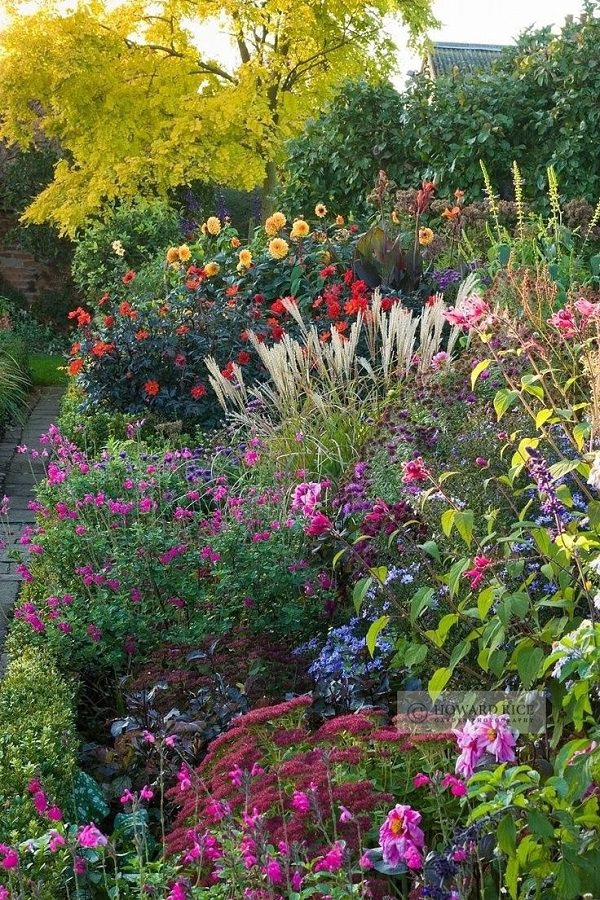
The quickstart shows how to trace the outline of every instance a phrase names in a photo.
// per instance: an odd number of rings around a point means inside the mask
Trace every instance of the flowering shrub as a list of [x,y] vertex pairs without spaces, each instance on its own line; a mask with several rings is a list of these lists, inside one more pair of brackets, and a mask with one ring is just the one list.
[[[355,876],[362,884],[365,872],[378,874],[367,852],[381,838],[384,864],[378,870],[393,873],[401,860],[414,870],[422,868],[423,833],[417,825],[422,820],[433,842],[442,803],[448,821],[458,814],[457,795],[448,790],[423,795],[421,780],[409,781],[424,765],[431,771],[444,764],[448,746],[453,740],[450,734],[410,736],[381,722],[381,713],[373,709],[331,719],[311,735],[303,723],[303,714],[311,698],[300,697],[278,706],[255,710],[235,720],[231,730],[213,742],[205,759],[195,771],[183,766],[170,795],[180,809],[167,845],[171,853],[181,854],[184,865],[196,867],[203,877],[260,888],[266,884],[302,883],[305,870],[334,873],[345,871],[345,878]],[[418,795],[423,804],[422,813],[416,813],[407,805],[396,806],[385,821],[385,814],[398,791],[404,799]]]
[[[222,446],[215,456],[223,474],[218,474],[209,454],[201,448],[150,453],[134,443],[95,462],[70,443],[53,427],[44,439],[55,457],[48,465],[48,480],[31,506],[38,514],[38,525],[27,529],[20,543],[31,548],[33,563],[20,566],[27,588],[15,615],[16,621],[11,640],[53,647],[63,664],[81,671],[106,667],[120,670],[136,657],[169,642],[191,643],[207,634],[223,633],[234,624],[281,634],[295,631],[300,637],[320,619],[325,623],[332,610],[326,603],[328,589],[306,590],[313,566],[303,557],[307,538],[292,518],[286,518],[284,485],[259,490],[246,484],[244,478],[259,458],[261,448],[250,445],[239,453]],[[265,577],[266,572],[278,571],[277,581]]]

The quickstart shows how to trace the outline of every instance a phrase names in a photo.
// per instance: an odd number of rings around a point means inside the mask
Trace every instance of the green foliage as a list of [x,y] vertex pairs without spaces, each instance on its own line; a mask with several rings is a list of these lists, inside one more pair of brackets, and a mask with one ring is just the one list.
[[[14,157],[5,167],[0,184],[0,206],[19,217],[38,193],[47,187],[52,180],[55,166],[60,157],[58,151],[49,145],[37,148],[21,151],[14,150]],[[26,226],[19,224],[7,236],[7,241],[12,242],[33,255],[35,259],[64,271],[68,269],[72,261],[73,249],[71,242],[66,237],[60,237],[53,226],[42,224]]]
[[65,370],[65,361],[64,357],[47,354],[41,354],[37,353],[29,357],[28,365],[33,384],[42,386],[57,385],[64,385],[68,382]]
[[71,807],[72,787],[76,769],[76,743],[73,691],[61,677],[51,657],[35,649],[21,649],[11,657],[6,674],[0,684],[0,811],[0,841],[10,842],[26,835],[37,836],[47,829],[48,825],[35,811],[27,790],[29,780],[39,778],[52,801],[68,812]]
[[28,355],[26,346],[22,340],[10,331],[0,331],[0,423],[3,427],[11,420],[18,419],[23,411],[29,385],[29,378],[27,370]]
[[303,135],[289,145],[289,157],[284,168],[282,202],[298,208],[321,199],[341,214],[366,212],[365,199],[378,169],[383,167],[400,188],[415,187],[423,177],[435,175],[440,191],[449,193],[460,186],[471,200],[480,195],[479,158],[484,160],[494,183],[505,198],[511,191],[509,170],[516,158],[523,174],[525,197],[533,197],[545,187],[547,165],[553,165],[563,190],[571,197],[585,197],[594,204],[600,194],[600,181],[592,135],[600,117],[596,99],[600,90],[600,71],[596,64],[600,30],[597,0],[589,0],[579,21],[569,18],[558,35],[549,28],[525,33],[514,47],[506,50],[492,69],[439,77],[432,82],[423,74],[415,76],[401,95],[388,84],[348,83],[319,118],[310,121]]
[[[96,302],[102,293],[112,285],[118,286],[121,277],[129,270],[138,271],[166,250],[171,244],[180,242],[180,221],[178,211],[165,202],[158,201],[138,202],[113,207],[103,219],[90,224],[77,239],[72,269],[75,285]],[[113,242],[119,242],[124,252],[114,248]]]

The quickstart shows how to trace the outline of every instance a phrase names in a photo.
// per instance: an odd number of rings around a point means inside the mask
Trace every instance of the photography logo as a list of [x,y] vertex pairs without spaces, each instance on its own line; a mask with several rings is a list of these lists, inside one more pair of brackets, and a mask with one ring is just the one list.
[[467,720],[472,720],[481,715],[508,715],[512,727],[522,734],[543,734],[546,729],[546,697],[542,691],[514,692],[444,691],[434,702],[426,691],[407,691],[397,693],[397,712],[396,723],[399,730],[411,733],[441,733],[460,727]]

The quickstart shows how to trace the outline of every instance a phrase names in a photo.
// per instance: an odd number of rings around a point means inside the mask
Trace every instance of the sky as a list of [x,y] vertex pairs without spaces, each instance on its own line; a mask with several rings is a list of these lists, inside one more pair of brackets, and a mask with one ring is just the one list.
[[[434,0],[434,13],[441,23],[441,28],[430,32],[431,40],[443,40],[459,42],[509,44],[526,28],[532,25],[538,27],[550,24],[560,26],[568,14],[577,15],[581,12],[582,0]],[[419,60],[408,48],[401,28],[391,26],[390,30],[399,47],[398,70],[398,81],[402,81],[409,70],[419,68]],[[213,57],[227,59],[229,41],[222,35],[206,35],[206,50],[210,47]],[[3,0],[0,0],[0,28],[3,22]],[[26,1],[29,7],[35,0]]]
[[[501,44],[513,43],[521,32],[531,26],[538,28],[548,25],[561,26],[567,15],[579,16],[582,6],[581,0],[434,0],[434,14],[441,23],[440,28],[429,33],[430,38],[435,41]],[[408,49],[401,29],[392,28],[392,33],[399,47],[399,77],[404,76],[408,70],[419,68],[419,61]]]

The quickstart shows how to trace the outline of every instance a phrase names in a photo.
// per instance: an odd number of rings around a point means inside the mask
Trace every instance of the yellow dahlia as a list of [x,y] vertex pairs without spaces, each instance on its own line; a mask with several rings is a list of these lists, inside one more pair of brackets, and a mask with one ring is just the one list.
[[237,237],[232,237],[230,243],[230,244],[233,249],[237,249],[240,245],[240,239]]
[[216,261],[211,261],[204,266],[204,270],[207,276],[210,277],[216,276],[220,271],[220,266]]
[[172,264],[170,265],[177,263],[179,260],[179,248],[175,247],[172,247],[168,249],[166,256],[167,263]]
[[288,242],[281,238],[275,238],[269,242],[268,249],[272,258],[277,259],[283,259],[288,254],[289,248]]
[[327,212],[327,207],[322,203],[318,203],[315,207],[315,213],[317,217],[322,218],[326,216]]
[[188,246],[184,244],[178,248],[178,254],[179,258],[182,262],[186,262],[190,260],[192,255],[190,250]]
[[265,225],[265,232],[270,236],[275,236],[286,224],[287,220],[284,214],[280,212],[276,212],[267,218]]
[[246,268],[249,268],[252,262],[252,255],[251,251],[247,249],[242,249],[239,254],[239,261],[242,266]]
[[345,224],[345,220],[343,215],[337,215],[335,220],[335,224],[339,226],[341,226]]
[[218,235],[221,231],[221,222],[219,218],[215,216],[212,216],[207,219],[206,224],[207,231],[212,235]]
[[301,219],[296,219],[293,224],[290,235],[292,239],[298,239],[306,237],[309,234],[310,228],[308,224],[305,220]]
[[434,239],[434,233],[430,228],[424,227],[419,229],[418,239],[421,246],[428,246],[432,243]]

